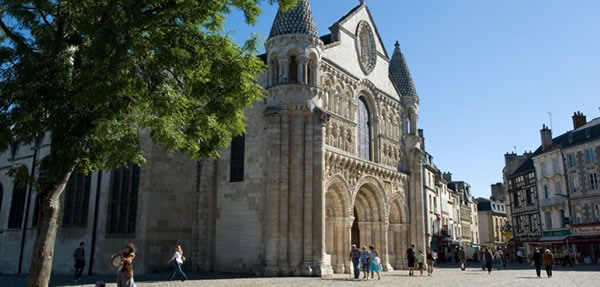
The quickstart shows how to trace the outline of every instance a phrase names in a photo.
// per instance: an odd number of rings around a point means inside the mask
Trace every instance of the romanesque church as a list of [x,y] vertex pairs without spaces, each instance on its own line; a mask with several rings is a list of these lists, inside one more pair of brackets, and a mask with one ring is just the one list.
[[[328,35],[319,35],[309,2],[305,0],[292,10],[276,14],[266,45],[266,54],[261,56],[268,68],[259,80],[268,93],[265,99],[246,111],[247,129],[244,136],[236,137],[218,160],[194,161],[181,154],[171,154],[152,144],[143,132],[140,136],[147,163],[141,166],[74,176],[65,190],[53,268],[57,273],[71,273],[73,249],[82,241],[86,242],[89,272],[110,273],[106,267],[108,256],[129,241],[137,243],[136,272],[159,272],[169,268],[165,264],[175,244],[181,244],[189,260],[188,269],[203,271],[241,272],[272,276],[323,276],[350,271],[349,250],[351,244],[375,246],[380,252],[384,270],[405,268],[405,252],[411,243],[422,249],[426,246],[423,207],[423,137],[417,128],[419,99],[404,57],[397,42],[390,57],[376,26],[367,5],[363,2],[330,26]],[[48,138],[31,146],[14,146],[0,157],[0,273],[27,272],[35,233],[36,218],[35,193],[17,187],[4,173],[8,168],[21,164],[31,169],[39,159],[49,152]]]

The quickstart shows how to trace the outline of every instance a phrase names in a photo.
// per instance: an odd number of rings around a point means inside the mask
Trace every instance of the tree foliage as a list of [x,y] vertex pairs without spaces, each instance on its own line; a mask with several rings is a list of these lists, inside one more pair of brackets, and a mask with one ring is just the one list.
[[[60,193],[72,170],[87,172],[144,162],[140,146],[139,130],[147,130],[154,142],[173,151],[181,151],[195,159],[218,156],[218,148],[227,145],[233,136],[243,132],[244,110],[265,93],[256,80],[264,68],[262,62],[255,56],[257,41],[252,39],[242,46],[235,44],[223,31],[225,18],[234,8],[243,11],[247,23],[254,24],[260,12],[260,0],[0,0],[0,146],[4,151],[13,140],[28,143],[47,133],[51,134],[52,146],[50,155],[42,160],[38,191],[43,202],[49,203]],[[279,3],[283,9],[291,8],[298,0],[268,0]]]

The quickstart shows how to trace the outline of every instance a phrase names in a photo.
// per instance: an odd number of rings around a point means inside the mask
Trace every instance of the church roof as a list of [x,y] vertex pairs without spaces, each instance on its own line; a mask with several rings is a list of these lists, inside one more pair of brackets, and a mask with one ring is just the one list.
[[417,97],[416,89],[413,81],[407,64],[398,42],[396,42],[394,52],[390,64],[389,69],[389,73],[392,81],[400,92],[402,96],[408,96]]
[[309,2],[308,0],[300,0],[296,7],[284,12],[280,9],[277,14],[273,23],[270,33],[269,38],[289,34],[306,34],[317,38],[319,37],[314,18],[313,17]]

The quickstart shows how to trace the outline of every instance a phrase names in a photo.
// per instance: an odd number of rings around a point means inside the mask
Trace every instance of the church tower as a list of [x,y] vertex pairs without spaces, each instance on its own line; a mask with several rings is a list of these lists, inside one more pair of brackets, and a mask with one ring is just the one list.
[[330,268],[324,266],[324,196],[323,187],[324,129],[322,121],[324,114],[316,107],[322,92],[319,88],[319,68],[323,43],[319,38],[312,12],[308,1],[300,1],[296,7],[286,11],[279,10],[275,18],[266,46],[268,68],[266,86],[268,93],[265,108],[267,146],[266,163],[266,204],[264,229],[265,243],[265,263],[264,274],[272,276],[318,276],[331,273]]

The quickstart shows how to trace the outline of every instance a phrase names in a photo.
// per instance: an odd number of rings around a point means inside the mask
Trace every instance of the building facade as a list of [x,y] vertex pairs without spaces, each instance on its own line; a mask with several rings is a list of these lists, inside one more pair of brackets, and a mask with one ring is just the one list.
[[507,239],[505,236],[504,230],[507,220],[503,201],[498,201],[491,197],[490,199],[480,198],[476,198],[478,213],[479,230],[481,245],[488,247],[493,247],[493,248],[505,246]]

